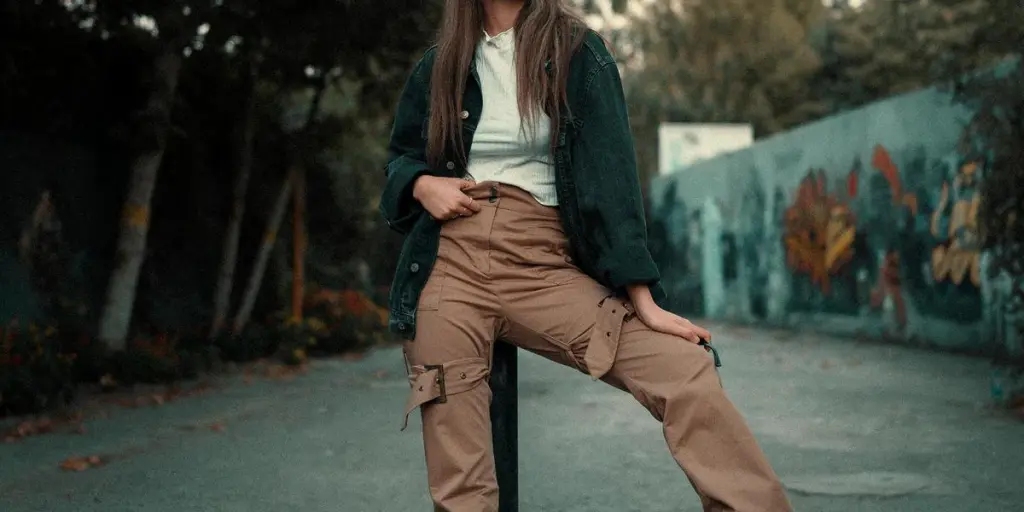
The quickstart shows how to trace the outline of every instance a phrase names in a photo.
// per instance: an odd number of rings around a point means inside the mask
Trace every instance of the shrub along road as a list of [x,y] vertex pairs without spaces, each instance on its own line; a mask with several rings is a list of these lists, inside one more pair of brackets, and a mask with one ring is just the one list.
[[[172,402],[88,415],[84,431],[31,436],[0,445],[0,509],[6,512],[121,511],[269,511],[404,512],[428,509],[418,417],[406,432],[399,432],[406,389],[399,349],[378,350],[359,362],[316,361],[305,374],[289,379],[223,377],[212,391]],[[786,484],[798,511],[1011,511],[1024,500],[1024,422],[989,408],[987,361],[911,349],[781,332],[722,327],[714,330],[724,360],[723,383],[747,417]],[[522,355],[520,368],[521,510],[525,512],[699,511],[697,500],[663,446],[659,425],[628,395],[531,355]]]

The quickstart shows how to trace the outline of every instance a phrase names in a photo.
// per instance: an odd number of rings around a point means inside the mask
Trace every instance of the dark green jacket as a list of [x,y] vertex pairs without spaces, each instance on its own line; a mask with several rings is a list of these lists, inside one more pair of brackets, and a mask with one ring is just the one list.
[[[569,110],[563,116],[563,125],[558,128],[554,155],[557,194],[561,218],[575,261],[590,276],[619,294],[627,284],[648,283],[657,302],[664,303],[664,294],[658,283],[660,275],[647,247],[645,218],[633,144],[619,71],[613,57],[597,34],[589,30],[580,48],[570,61],[567,86]],[[407,81],[399,102],[389,146],[389,160],[385,170],[387,181],[379,207],[390,228],[406,236],[389,296],[390,329],[406,338],[414,336],[418,299],[435,261],[439,244],[440,226],[411,195],[415,178],[424,175],[460,177],[467,173],[453,156],[442,169],[431,169],[425,162],[430,76],[436,49],[430,48],[416,66]],[[475,66],[471,66],[461,113],[466,155],[470,148],[484,102]]]

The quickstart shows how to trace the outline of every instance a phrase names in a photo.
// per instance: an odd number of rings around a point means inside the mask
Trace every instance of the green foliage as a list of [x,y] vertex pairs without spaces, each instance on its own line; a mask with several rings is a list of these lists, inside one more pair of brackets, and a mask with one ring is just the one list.
[[0,415],[29,413],[46,408],[58,407],[71,401],[76,391],[74,364],[75,355],[62,351],[57,330],[53,326],[42,328],[33,324],[23,329],[16,321],[0,328]]
[[626,69],[625,80],[642,177],[646,178],[656,166],[657,128],[661,122],[723,123],[751,123],[759,138],[817,118],[826,112],[828,106],[811,92],[813,78],[819,72],[821,62],[811,43],[810,34],[822,15],[822,3],[817,0],[723,0],[667,0],[647,4],[643,14],[632,21],[630,44],[635,53]]
[[990,158],[981,187],[982,200],[978,215],[985,246],[989,253],[991,278],[1003,277],[1008,284],[1010,299],[1006,305],[1006,312],[1010,318],[1018,318],[1020,335],[1024,336],[1024,237],[1024,161],[1024,61],[1019,56],[994,68],[966,75],[957,81],[954,91],[955,97],[974,111],[969,138],[963,142],[968,147],[985,147]]
[[844,6],[831,9],[820,28],[816,45],[824,63],[823,71],[815,82],[818,96],[828,103],[832,112],[854,108],[888,96],[922,88],[992,64],[1014,51],[1013,46],[1019,40],[1020,6],[1006,0],[867,0],[856,8]]
[[278,342],[273,331],[259,324],[251,324],[239,335],[227,333],[223,334],[214,341],[224,361],[243,363],[271,356],[277,349]]
[[821,5],[817,0],[798,0],[770,2],[747,0],[706,1],[690,0],[683,2],[659,2],[651,5],[643,18],[636,20],[636,38],[644,65],[634,76],[630,90],[632,100],[660,111],[664,120],[691,122],[751,122],[760,136],[774,133],[820,115],[823,109],[807,99],[807,82],[820,68],[820,60],[808,42],[808,32],[819,16]]

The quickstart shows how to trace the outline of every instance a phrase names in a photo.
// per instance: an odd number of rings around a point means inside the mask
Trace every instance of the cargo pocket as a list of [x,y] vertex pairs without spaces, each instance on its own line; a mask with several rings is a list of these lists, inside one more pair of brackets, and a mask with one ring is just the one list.
[[486,380],[490,372],[485,358],[472,357],[435,365],[416,365],[408,366],[408,376],[411,387],[411,391],[407,401],[401,430],[406,430],[409,415],[417,408],[425,404],[433,402],[440,404],[446,403],[449,397],[472,390]]
[[598,304],[598,311],[585,354],[584,359],[588,372],[594,380],[601,379],[613,366],[618,348],[624,323],[635,314],[630,304],[615,296],[608,296]]

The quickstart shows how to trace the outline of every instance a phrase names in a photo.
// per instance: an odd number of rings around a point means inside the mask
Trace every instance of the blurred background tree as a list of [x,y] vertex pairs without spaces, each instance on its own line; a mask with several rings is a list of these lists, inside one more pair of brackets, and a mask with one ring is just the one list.
[[[2,130],[27,136],[43,145],[78,145],[96,154],[94,208],[84,208],[94,187],[78,188],[70,181],[54,194],[56,207],[69,222],[65,230],[79,232],[75,217],[88,210],[93,236],[72,237],[71,244],[103,268],[88,273],[84,289],[89,317],[102,339],[115,348],[123,348],[130,324],[137,330],[213,320],[222,325],[243,294],[235,276],[250,276],[265,231],[273,220],[266,217],[292,168],[307,170],[308,213],[301,222],[272,230],[279,240],[292,241],[296,225],[309,232],[309,278],[330,286],[363,285],[369,291],[386,282],[384,269],[395,254],[396,239],[378,227],[375,201],[383,180],[382,165],[392,106],[405,75],[429,43],[436,28],[439,2],[400,0],[373,3],[336,0],[255,2],[246,0],[145,2],[65,0],[4,3],[1,24],[18,44],[0,48],[0,81],[4,86]],[[269,257],[274,294],[258,294],[261,315],[287,303],[293,260]],[[30,209],[13,204],[3,212],[19,227]],[[368,274],[357,262],[378,261]],[[42,180],[24,187],[42,189]],[[35,197],[39,191],[26,191],[20,196]],[[49,181],[62,181],[60,170]],[[125,242],[125,230],[136,232]]]

